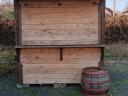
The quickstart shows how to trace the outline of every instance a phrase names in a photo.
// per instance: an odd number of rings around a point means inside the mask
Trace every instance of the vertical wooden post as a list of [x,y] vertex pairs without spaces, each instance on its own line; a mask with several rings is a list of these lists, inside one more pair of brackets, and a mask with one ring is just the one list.
[[[101,33],[101,44],[103,44],[104,46],[105,42],[105,36],[104,32],[105,22],[105,1],[107,0],[101,0],[100,9],[99,7],[100,11],[100,19]],[[104,47],[102,47],[101,50],[101,61],[99,65],[101,68],[104,61]]]
[[102,34],[101,38],[102,37],[101,43],[104,44],[105,44],[105,36],[104,32],[105,22],[105,1],[107,0],[101,0],[101,36]]
[[[15,17],[16,23],[15,30],[16,42],[16,46],[19,46],[20,44],[20,29],[21,21],[20,23],[21,19],[20,17],[21,15],[21,9],[20,4],[20,0],[14,0],[14,5]],[[20,63],[20,49],[16,49],[17,59],[17,68],[18,66],[17,71],[17,83],[21,85],[22,85],[23,81],[22,74],[22,65]]]

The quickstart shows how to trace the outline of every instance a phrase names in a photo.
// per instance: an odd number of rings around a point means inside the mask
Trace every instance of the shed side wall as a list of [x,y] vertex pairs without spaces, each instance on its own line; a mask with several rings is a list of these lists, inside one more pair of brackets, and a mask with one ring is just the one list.
[[35,0],[22,0],[21,5],[21,9],[22,37],[22,45],[71,45],[90,44],[98,44],[99,34],[98,33],[98,5],[93,5],[91,1],[90,3],[89,0],[61,0],[61,6],[58,6],[58,0],[41,0],[43,1]]
[[63,51],[63,59],[61,62],[60,57],[60,50],[59,48],[55,48],[47,49],[43,48],[45,49],[21,49],[21,52],[20,57],[23,70],[23,84],[41,84],[60,83],[80,83],[82,69],[86,67],[97,66],[100,61],[101,53],[100,54],[101,50],[100,48],[64,48]]

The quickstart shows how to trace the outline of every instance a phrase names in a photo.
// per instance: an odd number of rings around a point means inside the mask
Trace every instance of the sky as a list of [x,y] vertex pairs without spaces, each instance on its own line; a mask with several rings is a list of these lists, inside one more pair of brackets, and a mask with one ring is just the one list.
[[[124,11],[125,9],[128,5],[128,0],[115,0],[116,2],[116,11]],[[112,8],[113,0],[106,0],[106,5],[108,8]]]
[[[128,0],[115,0],[116,2],[116,11],[125,11],[123,10],[127,7],[125,6],[128,6]],[[108,8],[112,8],[112,4],[113,2],[112,1],[114,0],[106,0],[106,5]],[[1,2],[3,0],[0,0],[0,4]],[[12,1],[13,1],[14,0],[12,0]]]

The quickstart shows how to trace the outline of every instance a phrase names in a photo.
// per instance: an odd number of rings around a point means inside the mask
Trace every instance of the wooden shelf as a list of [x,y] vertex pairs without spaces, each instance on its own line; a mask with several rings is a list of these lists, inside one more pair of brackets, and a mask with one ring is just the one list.
[[20,46],[15,46],[15,48],[101,48],[106,46],[104,45],[24,45]]

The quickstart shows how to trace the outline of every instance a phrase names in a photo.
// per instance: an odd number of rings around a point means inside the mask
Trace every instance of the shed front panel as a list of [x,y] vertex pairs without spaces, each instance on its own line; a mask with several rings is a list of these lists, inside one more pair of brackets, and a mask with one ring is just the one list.
[[53,48],[51,49],[21,49],[20,56],[20,61],[23,67],[23,84],[41,84],[60,83],[80,83],[81,77],[81,73],[83,68],[93,66],[98,66],[99,61],[100,63],[101,53],[101,49],[99,48],[65,48],[63,49],[62,60],[60,60],[60,49],[58,48]]
[[92,0],[22,0],[21,5],[21,14],[22,34],[21,39],[22,45],[71,45],[90,44],[98,44],[98,38],[99,40],[98,31],[98,5],[94,5],[92,2]]

